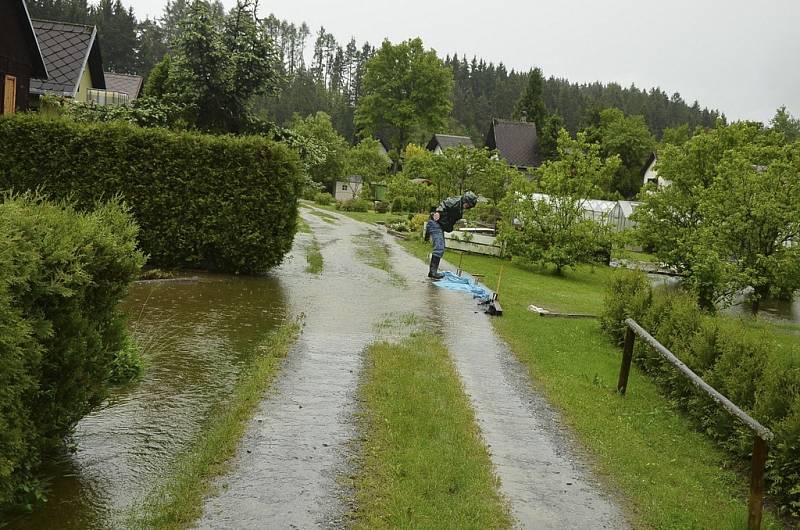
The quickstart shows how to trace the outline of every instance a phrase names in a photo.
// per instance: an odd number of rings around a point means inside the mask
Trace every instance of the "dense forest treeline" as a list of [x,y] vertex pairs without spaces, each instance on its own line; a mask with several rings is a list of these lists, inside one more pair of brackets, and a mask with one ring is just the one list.
[[[253,107],[257,113],[282,125],[288,124],[295,113],[306,116],[321,110],[329,114],[336,129],[351,142],[355,141],[354,109],[363,92],[363,78],[366,62],[375,52],[375,46],[352,39],[344,45],[322,27],[315,33],[304,23],[297,25],[271,15],[262,20],[263,28],[269,35],[280,58],[281,79],[277,95],[257,97]],[[92,24],[97,25],[104,64],[107,70],[146,76],[169,50],[179,32],[190,2],[186,0],[168,0],[161,18],[138,21],[132,8],[126,8],[120,0],[100,0],[95,4],[82,0],[28,0],[29,10],[34,18]],[[616,107],[626,114],[643,116],[650,132],[660,140],[664,128],[687,124],[692,131],[697,125],[710,127],[723,115],[718,111],[700,107],[698,101],[688,105],[678,93],[670,95],[658,88],[648,90],[611,83],[578,84],[561,78],[544,78],[542,93],[548,114],[559,114],[565,127],[573,134],[591,124],[593,115],[603,108]],[[502,63],[496,64],[474,57],[447,55],[443,61],[453,72],[453,107],[446,133],[469,135],[482,145],[491,118],[512,118],[515,107],[528,82],[529,72],[510,70]],[[211,10],[220,22],[224,17],[225,7],[217,0],[211,3]]]

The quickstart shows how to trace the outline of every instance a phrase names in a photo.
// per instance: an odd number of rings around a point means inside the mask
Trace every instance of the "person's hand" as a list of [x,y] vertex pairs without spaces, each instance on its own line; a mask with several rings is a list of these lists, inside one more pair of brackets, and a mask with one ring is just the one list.
[[433,220],[438,222],[440,218],[440,214],[437,210],[437,212],[434,212],[433,216]]

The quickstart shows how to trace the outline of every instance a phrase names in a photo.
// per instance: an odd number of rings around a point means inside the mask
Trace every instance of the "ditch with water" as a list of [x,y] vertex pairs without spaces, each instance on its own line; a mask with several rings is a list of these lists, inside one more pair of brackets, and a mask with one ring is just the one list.
[[[757,316],[773,322],[800,324],[800,292],[798,292],[792,301],[773,299],[768,299],[761,302]],[[748,317],[752,316],[751,306],[744,292],[736,297],[733,304],[722,311],[726,314],[739,317]],[[678,286],[681,281],[680,277],[660,274],[647,273],[650,283],[653,287],[665,286],[669,288]]]
[[142,347],[146,368],[143,379],[130,387],[115,390],[100,408],[80,421],[71,440],[72,451],[66,452],[46,469],[48,502],[34,513],[17,517],[5,528],[20,530],[49,528],[70,529],[99,529],[124,527],[130,510],[166,477],[174,458],[191,443],[207,420],[210,407],[227,396],[242,367],[263,337],[283,321],[285,310],[285,295],[278,279],[270,276],[255,278],[202,274],[187,280],[141,282],[134,285],[123,304],[131,329]]

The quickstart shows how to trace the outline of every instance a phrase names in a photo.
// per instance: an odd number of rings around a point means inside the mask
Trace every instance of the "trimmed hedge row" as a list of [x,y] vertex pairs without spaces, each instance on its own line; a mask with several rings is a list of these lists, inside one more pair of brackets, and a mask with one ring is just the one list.
[[[767,470],[770,493],[778,502],[783,512],[793,518],[800,518],[800,357],[779,354],[775,339],[766,331],[754,330],[737,319],[709,314],[701,310],[692,296],[686,293],[652,288],[643,273],[624,272],[615,275],[608,287],[601,326],[619,345],[624,341],[625,318],[633,318],[702,378],[757,420],[775,433],[775,439],[771,442]],[[685,379],[667,362],[642,341],[636,341],[635,359],[640,367],[659,384],[668,397],[689,415],[697,426],[730,452],[743,460],[749,460],[752,447],[753,433]]]
[[123,317],[116,307],[145,260],[136,247],[137,227],[131,215],[117,202],[102,205],[88,213],[77,213],[71,206],[50,204],[27,195],[6,199],[0,206],[0,366],[0,509],[12,504],[27,503],[36,492],[35,472],[42,454],[63,444],[63,439],[80,419],[103,400],[110,383],[112,364],[124,341],[125,331]]
[[153,265],[165,267],[198,267],[228,272],[255,273],[265,271],[279,263],[290,249],[296,228],[297,200],[301,190],[298,156],[286,146],[260,137],[215,136],[139,127],[124,123],[82,123],[33,115],[18,115],[0,119],[0,189],[19,191],[39,189],[54,198],[69,198],[82,208],[90,207],[95,201],[121,195],[130,206],[140,226],[140,245]]

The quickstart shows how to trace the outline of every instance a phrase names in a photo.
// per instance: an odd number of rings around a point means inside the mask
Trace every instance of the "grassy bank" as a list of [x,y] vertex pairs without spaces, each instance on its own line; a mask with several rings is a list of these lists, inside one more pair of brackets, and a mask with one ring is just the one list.
[[287,353],[299,333],[299,324],[292,323],[283,325],[266,337],[248,365],[243,368],[240,376],[228,399],[215,407],[209,415],[204,429],[192,445],[178,457],[164,484],[151,493],[142,505],[137,507],[128,526],[136,528],[157,529],[170,529],[185,528],[202,515],[204,496],[210,492],[213,479],[226,471],[229,460],[235,455],[239,442],[254,411],[272,381],[281,360]]
[[399,528],[412,529],[479,529],[510,528],[511,522],[507,508],[498,493],[497,480],[492,471],[490,457],[480,437],[469,401],[464,393],[447,351],[440,338],[427,334],[414,335],[402,344],[379,343],[370,347],[360,396],[363,404],[364,456],[363,466],[355,480],[357,508],[354,514],[355,529]]
[[[597,321],[542,318],[526,309],[531,304],[555,310],[598,314],[602,310],[604,285],[611,271],[603,267],[584,267],[569,271],[560,277],[539,269],[523,267],[506,262],[499,292],[505,315],[493,321],[497,331],[526,366],[534,383],[561,412],[581,443],[593,457],[595,471],[608,486],[629,500],[629,512],[635,527],[740,529],[746,527],[748,479],[703,435],[695,431],[690,424],[658,391],[655,385],[633,368],[626,398],[618,396],[615,391],[621,353],[600,331]],[[462,268],[474,274],[484,274],[486,284],[494,288],[501,260],[465,254]],[[429,251],[429,245],[413,240],[402,243],[412,252],[423,259]],[[782,528],[773,515],[767,512],[762,528]],[[453,260],[454,252],[445,255]]]

